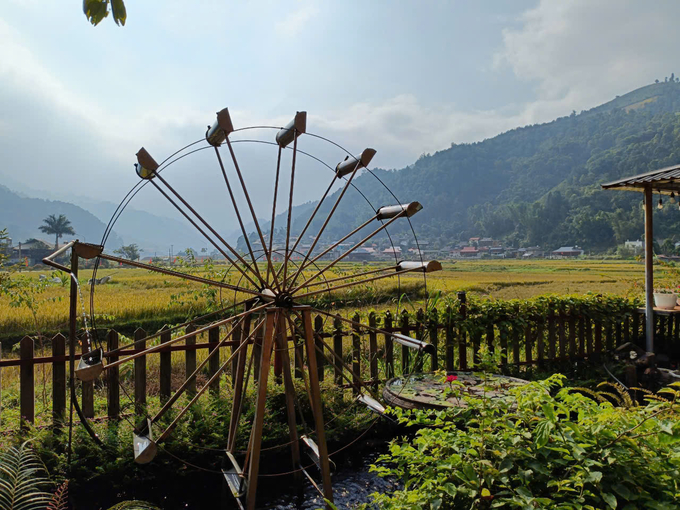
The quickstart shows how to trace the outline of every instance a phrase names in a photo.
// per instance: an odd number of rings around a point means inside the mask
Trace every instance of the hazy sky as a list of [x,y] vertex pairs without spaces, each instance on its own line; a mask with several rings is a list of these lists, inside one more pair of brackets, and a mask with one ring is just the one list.
[[[574,0],[570,1],[323,1],[127,0],[128,23],[118,28],[110,18],[93,28],[83,16],[79,3],[53,0],[3,0],[0,19],[0,182],[12,188],[23,186],[55,196],[80,195],[118,201],[137,180],[132,167],[135,153],[143,144],[159,161],[185,144],[201,138],[216,111],[228,105],[236,127],[255,124],[283,125],[299,110],[309,111],[308,130],[330,137],[356,153],[369,146],[378,150],[372,166],[396,169],[413,163],[420,154],[444,149],[453,143],[478,141],[517,126],[546,121],[605,102],[622,93],[677,72],[679,1]],[[217,175],[214,157],[204,154],[176,172],[175,180],[214,214],[231,215],[223,205],[224,185],[209,179]],[[257,207],[271,207],[270,175],[275,164],[275,151],[248,149],[241,153]],[[318,197],[328,178],[311,169],[302,169],[294,202],[299,203]],[[333,165],[341,155],[301,142],[301,147],[315,150]],[[162,207],[151,192],[135,206],[156,211]]]

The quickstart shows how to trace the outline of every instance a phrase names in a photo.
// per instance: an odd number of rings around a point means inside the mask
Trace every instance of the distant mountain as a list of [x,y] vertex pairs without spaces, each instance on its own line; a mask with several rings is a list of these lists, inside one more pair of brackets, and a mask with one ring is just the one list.
[[[13,192],[4,186],[0,185],[0,228],[6,228],[15,245],[30,238],[37,238],[44,239],[53,243],[54,239],[50,235],[42,233],[39,229],[43,219],[52,214],[58,215],[63,213],[70,221],[77,235],[69,237],[77,238],[82,241],[98,244],[101,240],[105,227],[104,223],[94,215],[86,210],[76,205],[66,202],[24,197]],[[122,239],[113,231],[109,241],[111,247],[119,247],[122,243]]]
[[[589,250],[601,251],[642,235],[643,227],[640,193],[601,191],[599,183],[680,163],[680,83],[671,81],[647,85],[590,110],[572,114],[548,123],[518,128],[477,143],[453,144],[448,149],[422,156],[414,164],[399,170],[373,170],[402,202],[419,201],[425,208],[412,219],[420,239],[429,241],[431,247],[444,247],[476,235],[498,237],[515,246],[540,245],[553,250],[562,245],[578,244]],[[326,231],[326,240],[337,239],[368,218],[372,210],[358,193],[347,193]],[[355,179],[356,185],[374,207],[394,203],[395,199],[373,176],[365,173]],[[672,237],[680,241],[680,212],[676,207],[662,210],[655,221],[655,233],[659,238]],[[310,202],[293,209],[293,232],[300,232],[315,204]],[[309,232],[315,235],[338,195],[338,191],[324,202]],[[406,222],[397,222],[389,229],[396,240],[409,237]],[[277,229],[285,224],[285,213],[277,218]]]
[[[64,214],[71,222],[76,233],[74,237],[86,242],[100,243],[107,224],[117,207],[115,203],[82,198],[78,198],[79,205],[65,201],[31,198],[0,185],[0,228],[6,228],[15,245],[32,237],[44,239],[53,242],[52,238],[38,230],[43,218],[51,214]],[[128,208],[115,224],[114,230],[106,242],[106,250],[110,252],[124,244],[137,244],[145,255],[166,254],[173,244],[175,253],[188,247],[198,249],[206,244],[202,237],[189,225],[174,219],[134,209]]]

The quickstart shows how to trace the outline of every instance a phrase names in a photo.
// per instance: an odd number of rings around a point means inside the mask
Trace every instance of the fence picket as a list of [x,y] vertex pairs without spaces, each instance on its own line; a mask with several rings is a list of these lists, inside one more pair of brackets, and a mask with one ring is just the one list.
[[429,341],[433,346],[433,353],[431,359],[431,371],[435,371],[438,370],[439,347],[438,334],[439,316],[437,311],[435,308],[430,314],[428,318]]
[[445,348],[445,357],[446,371],[450,372],[454,371],[454,337],[452,315],[451,309],[447,306],[445,314],[445,339],[446,343]]
[[323,334],[323,328],[324,324],[321,316],[317,315],[314,321],[314,329],[316,333],[315,338],[316,352],[317,372],[319,381],[322,382],[324,381],[325,369],[325,365],[326,357],[325,359],[323,344],[321,335]]
[[335,384],[339,385],[343,383],[342,372],[343,368],[341,363],[343,350],[343,341],[342,322],[339,315],[334,318],[333,348],[336,356],[334,356],[334,374]]
[[537,357],[537,361],[539,366],[543,366],[544,356],[544,325],[543,320],[539,318],[537,328],[536,335]]
[[33,356],[34,358],[34,340],[26,335],[20,342],[20,356],[21,360],[20,377],[20,405],[21,427],[25,428],[27,423],[34,423],[35,417],[35,392],[34,369]]
[[[146,355],[138,357],[134,361],[134,384],[135,404],[136,414],[144,414],[146,405]],[[147,336],[146,332],[139,327],[134,333],[135,340],[134,349],[146,349],[146,340],[141,340]]]
[[[185,353],[185,373],[187,377],[193,373],[196,369],[197,364],[196,361],[196,350],[189,349]],[[193,378],[189,383],[186,390],[189,397],[193,397],[196,393],[196,378]],[[196,344],[196,336],[193,335],[186,338],[185,343],[186,346],[192,346]],[[185,330],[185,334],[191,334],[196,330],[196,326],[190,323]]]
[[[211,345],[208,349],[209,354],[213,353],[219,343],[220,335],[220,330],[219,325],[208,330],[208,341]],[[216,374],[220,366],[220,353],[216,352],[209,360],[208,365],[208,377],[209,379]],[[214,381],[212,382],[209,390],[212,395],[217,396],[219,395],[220,383],[220,377],[216,377]]]
[[556,338],[555,321],[555,317],[552,311],[548,317],[548,336],[547,340],[548,346],[548,359],[553,360],[556,356]]
[[558,330],[559,352],[559,357],[563,359],[566,355],[566,338],[565,325],[566,319],[564,314],[560,313],[558,317]]
[[[83,381],[81,385],[82,397],[82,409],[83,415],[87,418],[94,418],[94,381],[87,382]],[[82,353],[83,355],[93,349],[93,346],[85,338],[81,337]],[[85,333],[87,336],[89,333]]]
[[457,296],[460,303],[459,307],[461,322],[458,327],[458,334],[457,338],[458,340],[459,362],[459,369],[463,371],[467,370],[467,347],[466,332],[462,322],[467,318],[466,293],[464,292],[458,292]]
[[[379,378],[378,371],[378,358],[377,339],[377,335],[375,331],[369,329],[369,356],[370,378],[373,383],[373,387],[377,387]],[[376,328],[376,317],[374,312],[369,313],[369,327]]]
[[596,319],[595,322],[594,346],[594,353],[597,357],[602,351],[602,325],[600,321]]
[[[115,420],[120,417],[120,398],[119,375],[119,367],[115,367],[106,371],[107,389],[107,414],[109,418]],[[119,336],[116,331],[110,330],[106,336],[108,352],[119,347]],[[113,355],[108,358],[109,363],[117,361],[120,357]]]
[[352,372],[353,390],[355,394],[359,393],[359,389],[361,384],[361,346],[360,323],[360,317],[357,312],[352,319],[353,322],[352,327],[352,345],[353,349],[352,354]]
[[[163,404],[169,400],[171,394],[172,362],[172,353],[169,351],[165,352],[161,350],[159,356],[160,360],[159,391],[160,400]],[[168,326],[164,325],[160,337],[160,344],[165,343],[171,340],[171,333]]]
[[392,336],[388,334],[392,332],[393,323],[391,314],[388,310],[385,315],[384,324],[384,330],[388,333],[384,334],[385,352],[385,367],[386,379],[390,379],[395,376],[393,346],[394,342]]
[[525,342],[525,361],[529,364],[533,363],[532,362],[533,336],[531,327],[528,323],[524,328]]
[[570,314],[568,322],[569,326],[569,334],[568,338],[569,344],[569,356],[573,358],[576,354],[576,318],[574,314],[575,312],[572,310]]
[[[65,361],[54,361],[52,368],[52,384],[53,388],[52,405],[53,425],[58,428],[65,418],[66,404],[66,362]],[[61,356],[65,356],[65,350],[66,338],[59,333],[52,338],[52,354],[54,357]]]
[[[410,350],[407,346],[403,345],[401,347],[401,371],[402,375],[409,373],[410,354]],[[400,316],[400,333],[404,335],[409,336],[409,321],[408,312],[405,310],[403,310]]]

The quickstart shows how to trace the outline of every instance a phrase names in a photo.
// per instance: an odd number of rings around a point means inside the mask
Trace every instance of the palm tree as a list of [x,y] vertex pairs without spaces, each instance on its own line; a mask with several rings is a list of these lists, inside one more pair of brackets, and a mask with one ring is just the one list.
[[40,226],[39,230],[47,234],[55,234],[55,250],[58,249],[58,240],[65,234],[73,235],[76,233],[71,226],[71,222],[67,219],[65,215],[61,214],[57,217],[56,215],[50,215],[42,221],[46,224]]

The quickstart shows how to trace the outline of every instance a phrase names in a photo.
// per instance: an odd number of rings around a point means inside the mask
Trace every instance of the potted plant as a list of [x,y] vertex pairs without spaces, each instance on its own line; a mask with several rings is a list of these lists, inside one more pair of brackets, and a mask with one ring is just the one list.
[[654,290],[654,297],[655,307],[662,309],[673,309],[676,307],[678,298],[675,288],[662,287],[664,288],[658,288]]

